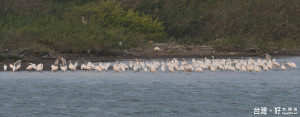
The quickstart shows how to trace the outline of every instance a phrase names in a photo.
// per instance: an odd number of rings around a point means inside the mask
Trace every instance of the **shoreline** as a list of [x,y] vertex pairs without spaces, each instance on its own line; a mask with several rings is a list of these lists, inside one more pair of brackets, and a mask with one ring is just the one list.
[[[64,58],[68,61],[72,61],[72,62],[76,61],[79,63],[79,67],[80,69],[80,65],[86,61],[97,62],[112,62],[116,60],[123,61],[121,60],[140,59],[146,60],[151,59],[160,59],[179,58],[177,59],[186,58],[190,58],[203,59],[206,57],[210,60],[212,55],[216,59],[234,59],[251,58],[249,57],[256,58],[260,58],[265,59],[265,53],[261,53],[233,52],[222,52],[206,53],[202,53],[200,54],[192,51],[188,53],[180,53],[172,54],[160,52],[142,53],[129,53],[124,52],[112,55],[90,54],[62,54],[42,56],[28,56],[23,58],[22,65],[21,69],[18,71],[26,71],[26,67],[30,64],[28,63],[33,63],[37,64],[42,63],[44,66],[44,71],[50,71],[51,65],[55,62],[56,58],[60,56]],[[296,57],[300,56],[299,54],[281,54],[283,53],[274,54],[273,52],[272,57],[278,58],[291,57]],[[3,71],[3,66],[4,64],[8,65],[14,62],[8,61],[4,61],[6,62],[0,62],[0,67],[1,65],[0,71]],[[9,68],[8,71],[12,71]]]
[[[68,61],[68,60],[75,61],[82,61],[101,62],[109,62],[117,60],[121,60],[138,59],[145,59],[143,60],[152,59],[161,59],[180,58],[206,58],[210,59],[213,55],[215,59],[233,59],[250,58],[248,57],[257,58],[265,58],[265,53],[247,53],[241,52],[243,53],[237,53],[233,54],[233,52],[221,52],[223,53],[207,54],[202,54],[200,55],[191,53],[187,54],[163,54],[163,55],[158,53],[156,54],[152,54],[136,56],[132,55],[119,55],[111,56],[95,54],[61,54],[51,57],[40,57],[36,56],[32,57],[25,57],[23,58],[23,62],[27,62],[52,61],[54,62],[56,58],[60,56],[64,58]],[[287,57],[296,57],[300,56],[299,54],[272,54],[272,57],[278,58]]]

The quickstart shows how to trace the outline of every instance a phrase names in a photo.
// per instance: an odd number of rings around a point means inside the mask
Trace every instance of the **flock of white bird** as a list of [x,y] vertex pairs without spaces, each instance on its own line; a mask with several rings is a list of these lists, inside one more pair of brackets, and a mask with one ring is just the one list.
[[[297,68],[296,64],[293,62],[288,62],[280,64],[274,59],[270,59],[270,57],[265,57],[268,59],[260,59],[254,60],[250,58],[246,60],[240,59],[214,59],[212,56],[212,59],[206,59],[208,58],[197,60],[193,58],[190,63],[184,59],[182,61],[178,61],[178,59],[174,58],[165,62],[163,60],[159,61],[142,61],[137,59],[133,60],[129,60],[129,66],[121,62],[116,61],[114,65],[112,65],[112,69],[116,72],[125,72],[126,70],[130,70],[136,72],[142,71],[146,72],[150,72],[154,73],[159,71],[164,72],[173,72],[177,71],[192,72],[203,72],[204,70],[208,70],[212,72],[218,71],[233,71],[254,72],[267,71],[273,69],[278,69],[285,70],[288,68],[292,69]],[[105,63],[99,62],[98,64],[94,64],[90,62],[83,64],[79,67],[78,62],[72,63],[70,60],[68,66],[65,58],[59,57],[61,58],[56,59],[55,63],[51,67],[51,71],[55,72],[59,70],[63,72],[68,70],[75,71],[79,68],[84,71],[91,71],[91,70],[100,72],[103,71],[107,71],[111,67],[111,63]],[[40,72],[43,70],[44,66],[42,63],[38,64],[31,63],[27,66],[26,70],[30,71],[34,70]],[[14,72],[21,68],[21,60],[9,65],[9,68]],[[8,67],[7,65],[4,65],[4,71],[6,71]],[[62,64],[58,65],[60,60]]]

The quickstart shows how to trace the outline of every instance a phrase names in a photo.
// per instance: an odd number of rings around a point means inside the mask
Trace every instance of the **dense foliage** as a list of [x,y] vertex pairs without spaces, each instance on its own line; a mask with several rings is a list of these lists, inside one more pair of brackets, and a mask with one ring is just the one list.
[[[162,23],[148,15],[135,11],[131,9],[125,10],[120,6],[118,2],[114,1],[88,2],[60,1],[56,0],[50,1],[40,1],[39,5],[35,5],[36,1],[25,1],[13,2],[9,0],[5,2],[10,6],[6,8],[1,6],[2,10],[0,25],[1,33],[1,48],[17,49],[35,51],[56,51],[69,53],[80,52],[90,49],[103,50],[107,50],[113,48],[132,48],[145,46],[149,40],[158,40],[162,38],[166,35]],[[21,6],[28,6],[19,10],[18,6],[14,7],[17,3]],[[122,43],[122,47],[119,47],[120,40]],[[82,16],[86,18],[82,21]]]
[[[218,47],[226,47],[230,50],[238,49],[257,48],[261,50],[271,51],[283,48],[290,49],[299,48],[300,42],[300,2],[296,0],[0,0],[0,49],[5,49],[38,51],[81,52],[90,49],[103,50],[133,48],[146,46],[148,41],[163,42],[175,41],[180,43],[194,45],[215,45]],[[86,26],[82,21],[81,16],[84,16],[87,22]],[[121,40],[123,43],[122,47],[117,46]]]
[[213,44],[219,46],[225,46],[231,49],[260,48],[258,49],[270,51],[280,48],[285,48],[289,49],[299,47],[300,43],[300,2],[297,0],[127,0],[122,2],[123,6],[129,9],[133,8],[139,11],[143,11],[144,13],[149,14],[163,21],[168,35],[177,39],[177,41],[188,44]]

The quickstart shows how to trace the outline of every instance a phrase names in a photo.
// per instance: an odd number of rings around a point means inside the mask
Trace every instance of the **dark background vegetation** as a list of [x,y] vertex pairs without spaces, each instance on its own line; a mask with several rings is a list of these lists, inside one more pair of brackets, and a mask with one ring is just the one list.
[[[6,50],[18,52],[23,51],[27,51],[32,53],[47,52],[70,53],[82,53],[89,49],[104,51],[116,49],[143,48],[150,47],[148,41],[161,42],[176,42],[180,44],[193,45],[213,45],[216,47],[225,47],[230,50],[243,50],[253,48],[265,51],[274,51],[280,49],[284,49],[291,50],[299,47],[300,43],[300,0],[0,0],[0,50]],[[88,24],[84,25],[81,20],[81,16],[85,17]],[[119,47],[119,41],[123,41],[123,46]]]

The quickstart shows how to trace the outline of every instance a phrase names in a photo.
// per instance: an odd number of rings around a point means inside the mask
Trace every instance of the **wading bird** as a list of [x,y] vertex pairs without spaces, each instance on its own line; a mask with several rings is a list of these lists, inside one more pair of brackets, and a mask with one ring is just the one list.
[[75,72],[78,64],[76,61],[73,65],[71,61],[69,61],[69,69],[73,72],[74,70]]
[[58,70],[58,66],[56,65],[51,65],[51,71],[57,72],[56,71]]
[[271,55],[268,55],[266,52],[266,58],[267,60],[271,60]]
[[16,71],[16,67],[14,63],[13,66],[11,63],[9,66],[12,70],[14,73]]
[[5,63],[3,67],[4,71],[8,70],[7,69],[7,65]]
[[60,64],[60,68],[63,72],[67,71],[67,66],[65,65]]
[[37,68],[36,64],[30,63],[30,65],[28,65],[27,69],[26,67],[26,70],[31,71],[32,70],[36,70],[36,66]]
[[287,62],[287,65],[291,68],[297,68],[296,64],[292,62]]
[[154,51],[157,51],[155,52],[162,50],[158,47],[156,47],[155,46]]
[[82,21],[84,25],[87,25],[87,22],[83,16],[82,17]]
[[285,64],[283,62],[281,68],[282,70],[286,70]]
[[36,66],[36,71],[41,72],[43,69],[43,64],[41,63]]

